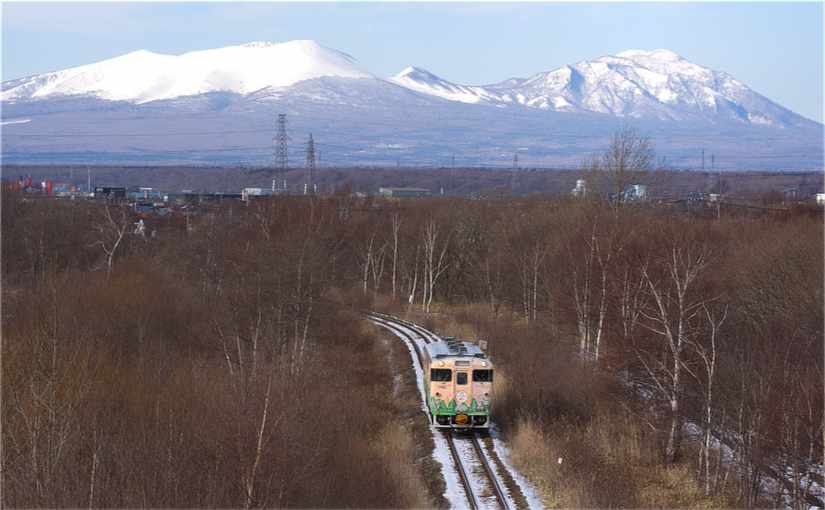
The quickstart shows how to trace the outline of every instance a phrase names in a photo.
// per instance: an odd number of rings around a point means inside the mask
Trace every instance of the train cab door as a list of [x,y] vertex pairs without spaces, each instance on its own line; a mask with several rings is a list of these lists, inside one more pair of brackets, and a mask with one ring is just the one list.
[[455,378],[455,385],[454,392],[456,404],[456,412],[459,413],[469,411],[470,401],[472,390],[470,380],[470,369],[456,369]]
[[448,367],[442,368],[434,368],[430,369],[430,396],[436,400],[436,406],[440,406],[448,407],[450,402],[453,398],[454,394],[454,379],[452,369]]

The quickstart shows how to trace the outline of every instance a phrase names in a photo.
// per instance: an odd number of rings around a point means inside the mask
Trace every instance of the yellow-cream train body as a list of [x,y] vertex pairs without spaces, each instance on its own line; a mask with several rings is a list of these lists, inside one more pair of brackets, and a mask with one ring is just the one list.
[[438,428],[488,428],[490,421],[493,375],[494,367],[484,351],[473,343],[458,341],[453,338],[448,337],[440,341],[425,344],[423,351],[424,372],[427,401],[431,422]]

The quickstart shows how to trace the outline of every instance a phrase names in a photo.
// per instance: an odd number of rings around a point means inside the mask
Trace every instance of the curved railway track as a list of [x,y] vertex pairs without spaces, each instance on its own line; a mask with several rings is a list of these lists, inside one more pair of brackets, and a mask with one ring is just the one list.
[[[483,444],[479,439],[481,432],[456,433],[447,430],[442,432],[449,449],[454,466],[465,494],[470,509],[475,510],[491,508],[491,496],[495,506],[504,510],[511,510],[510,501],[502,487],[502,483],[485,453]],[[421,352],[417,341],[428,343],[441,340],[437,335],[416,324],[385,314],[365,311],[366,316],[375,323],[407,339],[418,359],[419,366],[423,366]]]

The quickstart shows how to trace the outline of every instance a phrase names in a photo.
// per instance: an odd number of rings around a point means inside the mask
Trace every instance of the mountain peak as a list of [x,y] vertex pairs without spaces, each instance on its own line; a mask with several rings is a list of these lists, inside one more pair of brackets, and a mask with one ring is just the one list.
[[246,43],[241,45],[242,47],[249,48],[265,48],[273,46],[275,44],[267,41],[254,41],[252,42]]
[[425,77],[429,79],[435,78],[436,79],[440,79],[435,75],[425,69],[419,67],[413,66],[408,66],[391,78],[392,79],[401,79],[407,77]]
[[14,87],[4,89],[0,96],[3,101],[72,95],[89,95],[109,100],[122,100],[140,103],[156,100],[221,91],[245,94],[268,87],[285,87],[301,81],[328,76],[350,78],[372,78],[371,74],[362,69],[354,58],[344,53],[323,46],[312,40],[295,40],[282,43],[257,41],[235,46],[189,52],[181,55],[164,55],[142,50],[91,64],[36,76],[16,82]]
[[673,61],[684,60],[681,56],[674,52],[666,49],[644,50],[631,49],[620,52],[616,56],[632,60],[640,57],[648,59],[653,59],[663,61]]
[[428,95],[436,96],[448,100],[469,103],[478,103],[484,98],[483,88],[455,84],[436,75],[422,68],[409,66],[388,80],[408,89]]

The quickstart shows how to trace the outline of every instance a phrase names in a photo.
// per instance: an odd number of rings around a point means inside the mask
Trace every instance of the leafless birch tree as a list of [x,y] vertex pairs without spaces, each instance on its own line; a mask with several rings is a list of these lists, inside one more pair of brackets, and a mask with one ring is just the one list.
[[702,296],[696,296],[694,290],[697,279],[708,264],[708,250],[703,246],[692,246],[689,241],[674,244],[656,272],[645,267],[644,277],[651,295],[652,305],[641,312],[643,319],[642,324],[663,345],[666,356],[637,351],[638,356],[655,388],[667,402],[670,410],[670,422],[665,449],[665,458],[670,464],[676,461],[680,451],[682,436],[682,414],[683,380],[682,373],[685,361],[685,350],[695,332],[694,322],[709,299]]
[[104,220],[100,223],[94,226],[94,230],[99,233],[99,239],[90,246],[100,246],[106,256],[105,262],[107,270],[107,278],[111,276],[115,257],[119,247],[130,224],[124,208],[120,209],[120,216],[118,220],[114,219],[108,203],[104,208]]
[[441,237],[439,227],[434,219],[430,219],[426,224],[423,234],[422,243],[424,251],[424,261],[425,265],[424,274],[425,278],[424,293],[422,300],[422,309],[427,313],[429,313],[435,290],[439,279],[447,269],[448,263],[446,256],[450,243],[450,235]]

